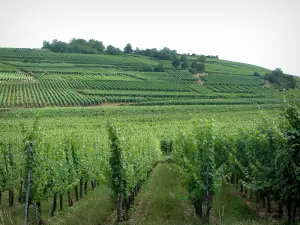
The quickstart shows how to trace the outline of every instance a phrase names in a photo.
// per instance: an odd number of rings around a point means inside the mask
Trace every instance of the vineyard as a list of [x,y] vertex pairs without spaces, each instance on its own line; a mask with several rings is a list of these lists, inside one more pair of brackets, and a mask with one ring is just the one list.
[[[268,70],[250,65],[219,60],[208,60],[206,72],[196,75],[186,70],[173,70],[168,63],[142,56],[123,54],[125,55],[101,55],[54,53],[43,50],[0,48],[0,108],[24,108],[58,106],[82,106],[105,105],[112,103],[136,105],[183,105],[186,101],[186,105],[219,104],[243,104],[256,103],[259,97],[259,103],[275,103],[280,101],[279,95],[274,88],[266,88],[264,79],[251,75],[253,71],[268,72]],[[141,72],[145,66],[149,68],[154,67],[160,63],[165,64],[165,72]],[[223,101],[215,101],[211,99],[226,99]]]
[[0,48],[0,60],[7,61],[36,62],[40,62],[63,63],[88,64],[100,64],[108,66],[111,65],[115,66],[118,65],[131,66],[136,67],[134,66],[151,65],[155,65],[158,63],[155,61],[150,59],[124,55],[124,56],[97,55],[90,55],[80,54],[72,53],[74,54],[60,53],[54,53],[47,51],[43,50],[25,49],[20,49]]
[[[262,120],[253,115],[255,110],[247,107],[247,113],[252,112],[251,116],[227,110],[228,117],[221,116],[222,111],[213,111],[220,114],[222,120],[200,119],[194,117],[184,118],[185,112],[180,113],[181,118],[176,116],[176,110],[166,112],[164,117],[163,110],[146,114],[147,107],[139,110],[129,107],[124,111],[119,109],[107,117],[103,117],[109,109],[88,119],[81,117],[76,111],[64,112],[61,118],[53,124],[49,124],[51,115],[40,114],[41,124],[35,122],[30,129],[32,119],[26,120],[22,131],[14,132],[13,127],[17,128],[16,119],[22,116],[16,112],[1,115],[8,120],[1,125],[4,130],[7,125],[13,132],[10,136],[9,131],[1,139],[1,190],[2,196],[10,195],[6,204],[2,198],[2,203],[14,208],[21,204],[29,207],[27,218],[32,222],[45,219],[46,215],[41,213],[45,210],[45,202],[52,201],[49,213],[53,216],[56,211],[61,211],[66,207],[70,207],[78,201],[84,201],[86,195],[101,186],[109,186],[113,194],[112,201],[116,202],[116,221],[123,220],[155,165],[163,160],[166,155],[179,165],[188,183],[189,198],[202,222],[209,220],[210,210],[214,207],[212,198],[226,182],[239,188],[240,193],[251,199],[255,197],[258,205],[266,201],[266,211],[270,213],[276,203],[282,212],[280,217],[287,215],[292,223],[296,220],[297,196],[287,189],[283,196],[279,193],[287,184],[293,190],[297,190],[298,184],[297,177],[298,159],[286,154],[286,149],[290,149],[290,154],[297,154],[298,122],[294,122],[299,116],[299,109],[287,105],[286,112],[286,120],[277,114],[280,122],[266,118]],[[156,126],[149,126],[148,122],[143,120],[150,116]],[[172,125],[165,123],[160,125],[157,116],[165,121],[172,120]],[[241,118],[240,122],[233,123],[238,118],[232,119],[233,114]],[[202,116],[211,116],[210,112],[203,111]],[[277,161],[278,156],[287,163],[283,164]],[[285,180],[282,176],[288,173],[291,178]],[[72,117],[76,118],[77,124],[72,126]],[[284,214],[283,207],[287,207],[289,214]],[[247,122],[249,117],[256,118],[253,122]],[[132,115],[134,115],[136,122],[131,124]],[[29,113],[21,118],[32,118]],[[32,215],[33,211],[41,212],[36,216]],[[57,118],[55,111],[52,117]],[[95,122],[102,118],[102,122]],[[115,122],[110,123],[113,117]]]
[[[216,59],[207,59],[205,71],[198,74],[186,69],[173,69],[170,62],[133,54],[110,55],[98,54],[53,53],[45,50],[0,48],[0,224],[191,224],[296,224],[299,220],[300,183],[299,116],[299,90],[279,91],[275,86],[267,85],[262,77],[253,76],[254,71],[263,74],[270,70],[252,65]],[[145,71],[143,67],[154,68],[159,64],[165,64],[164,71]],[[190,55],[189,60],[195,60]]]

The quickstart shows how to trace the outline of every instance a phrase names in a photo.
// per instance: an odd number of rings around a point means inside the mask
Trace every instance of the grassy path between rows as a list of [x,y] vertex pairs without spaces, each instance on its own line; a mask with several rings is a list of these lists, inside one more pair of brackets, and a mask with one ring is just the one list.
[[116,206],[112,201],[110,197],[110,189],[104,186],[97,189],[93,192],[91,192],[80,201],[75,204],[74,207],[69,208],[62,213],[63,214],[58,214],[53,218],[47,222],[47,224],[54,225],[104,225],[109,224],[108,219],[109,221],[111,215],[115,212]]
[[229,225],[260,225],[275,224],[269,222],[265,219],[260,217],[256,212],[247,205],[246,200],[241,197],[237,194],[238,190],[230,185],[224,185],[218,194],[217,193],[214,199],[211,217],[212,224]]
[[185,185],[182,182],[183,179],[179,176],[178,170],[175,164],[166,164],[159,164],[153,171],[144,186],[142,191],[137,198],[135,205],[131,211],[129,221],[123,222],[123,224],[130,225],[137,225],[144,224],[142,225],[175,224],[181,225],[186,224],[198,224],[197,219],[194,215],[194,210],[187,197],[188,195]]
[[[190,224],[188,225],[200,224],[199,218],[195,215],[194,208],[188,199],[188,192],[182,176],[181,178],[177,166],[174,164],[160,164],[154,169],[147,182],[145,183],[142,191],[137,198],[134,206],[129,214],[129,220],[122,223],[122,225],[181,225]],[[246,225],[271,224],[259,217],[259,215],[247,206],[246,202],[238,195],[236,189],[226,184],[216,196],[215,195],[211,217],[210,224],[225,225]]]

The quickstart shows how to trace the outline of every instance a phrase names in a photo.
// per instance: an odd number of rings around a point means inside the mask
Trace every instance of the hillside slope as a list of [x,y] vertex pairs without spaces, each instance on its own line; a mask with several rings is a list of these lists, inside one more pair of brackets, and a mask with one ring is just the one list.
[[[205,63],[205,72],[193,74],[187,70],[173,69],[170,60],[160,60],[133,54],[112,55],[100,54],[95,55],[68,53],[55,53],[43,50],[0,48],[0,108],[28,107],[71,106],[127,105],[193,105],[274,104],[280,103],[278,90],[271,87],[260,77],[253,76],[254,71],[262,75],[270,71],[264,68],[252,65],[216,59],[208,59]],[[153,72],[153,68],[159,65],[164,65],[164,72]],[[195,59],[191,56],[187,58],[190,62]]]

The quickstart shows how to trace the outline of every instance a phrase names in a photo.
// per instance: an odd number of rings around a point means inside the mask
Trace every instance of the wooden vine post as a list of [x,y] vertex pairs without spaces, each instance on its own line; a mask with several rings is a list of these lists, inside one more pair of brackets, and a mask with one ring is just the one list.
[[27,170],[28,168],[27,177],[27,184],[26,193],[25,210],[24,225],[27,225],[28,223],[28,218],[30,195],[30,191],[31,175],[30,163],[31,159],[31,148],[30,144],[27,144],[26,148],[27,158]]
[[[9,192],[9,207],[13,207],[14,203],[14,193],[12,189],[10,189]],[[13,159],[12,150],[12,146],[13,145],[9,144],[9,162],[12,169],[13,165]]]

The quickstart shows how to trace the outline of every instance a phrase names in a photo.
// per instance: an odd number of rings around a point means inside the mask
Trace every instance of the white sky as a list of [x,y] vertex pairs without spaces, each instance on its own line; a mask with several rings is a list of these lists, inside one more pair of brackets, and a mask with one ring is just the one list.
[[111,44],[122,49],[129,41],[134,47],[145,48],[157,48],[168,47],[176,50],[180,53],[190,53],[218,55],[223,59],[249,63],[273,69],[279,67],[286,73],[300,76],[300,0],[184,0],[180,1],[172,0],[112,0],[108,1],[98,0],[17,0],[0,0],[0,47],[19,47],[36,48],[41,47],[44,40],[58,39],[64,41],[68,41],[74,37],[88,39],[92,38],[103,41],[105,45]]

